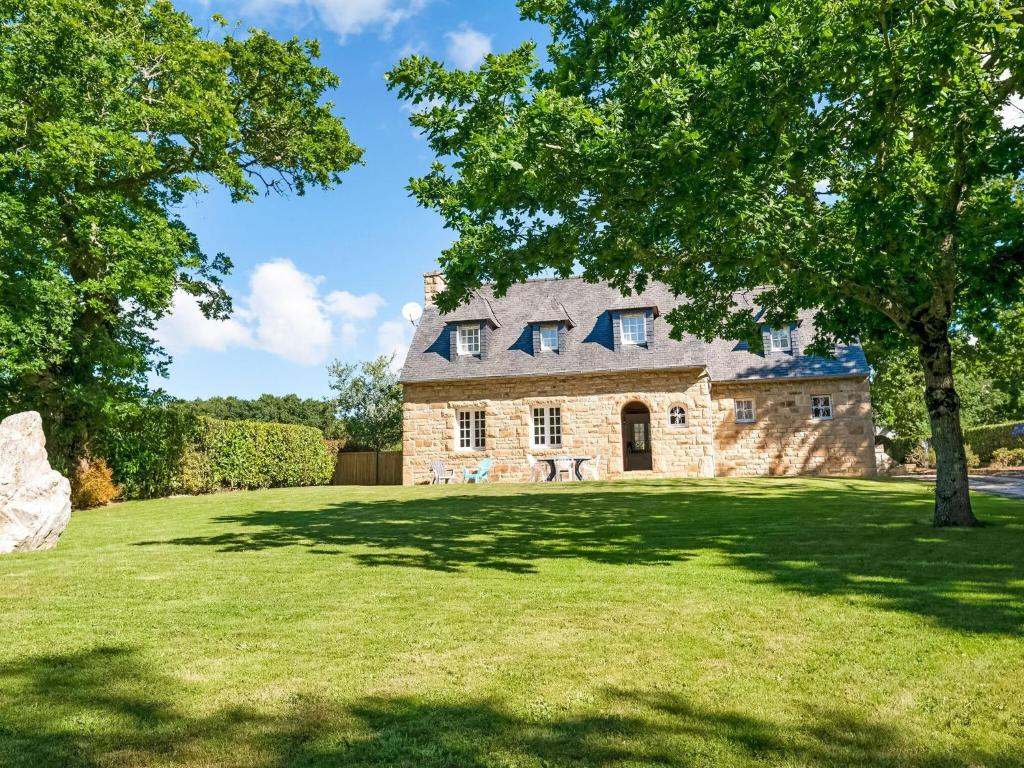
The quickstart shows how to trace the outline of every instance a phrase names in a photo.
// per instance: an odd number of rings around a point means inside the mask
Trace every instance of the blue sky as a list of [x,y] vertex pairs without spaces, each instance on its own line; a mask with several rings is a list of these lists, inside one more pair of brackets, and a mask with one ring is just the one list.
[[233,204],[216,188],[190,202],[181,213],[208,253],[226,252],[236,267],[226,282],[237,309],[230,321],[217,323],[203,319],[192,301],[182,298],[158,330],[158,337],[173,357],[169,380],[154,378],[152,384],[183,398],[225,395],[252,397],[265,393],[318,396],[327,394],[326,365],[335,358],[358,362],[394,350],[403,356],[413,328],[400,314],[406,302],[422,303],[422,272],[435,268],[437,255],[452,239],[435,214],[417,207],[405,188],[410,176],[422,174],[432,159],[428,148],[408,124],[408,109],[385,86],[383,75],[400,57],[414,51],[442,59],[451,66],[473,67],[487,51],[507,50],[527,38],[544,39],[545,29],[519,20],[514,0],[180,0],[177,4],[203,26],[215,11],[246,26],[260,26],[280,38],[295,35],[320,39],[323,63],[341,76],[343,85],[331,95],[355,142],[365,148],[365,165],[346,173],[339,189],[309,192],[303,197],[263,197],[251,204]]

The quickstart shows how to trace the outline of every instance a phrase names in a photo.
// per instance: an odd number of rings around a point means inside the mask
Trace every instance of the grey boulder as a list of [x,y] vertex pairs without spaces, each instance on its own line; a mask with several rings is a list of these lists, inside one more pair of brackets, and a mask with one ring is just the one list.
[[29,411],[10,416],[0,421],[0,554],[9,552],[42,550],[54,547],[68,523],[71,514],[70,485],[69,480],[49,466],[41,417],[37,412]]

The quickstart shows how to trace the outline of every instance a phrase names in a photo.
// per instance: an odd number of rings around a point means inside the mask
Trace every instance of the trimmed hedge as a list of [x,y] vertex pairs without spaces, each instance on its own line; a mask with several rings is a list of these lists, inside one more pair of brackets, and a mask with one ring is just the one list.
[[196,448],[199,455],[205,455],[212,489],[223,488],[250,489],[259,488],[322,485],[330,481],[334,466],[320,430],[308,426],[249,421],[226,421],[204,418]]
[[1024,425],[1020,422],[1008,422],[1000,424],[986,425],[965,429],[964,434],[965,443],[972,448],[982,462],[987,463],[991,461],[995,450],[1001,448],[1024,448]]
[[174,494],[200,494],[225,489],[246,489],[327,484],[331,478],[335,463],[319,429],[307,426],[249,421],[225,421],[199,416],[185,406],[152,406],[121,414],[97,441],[97,453],[108,460],[125,498],[149,498]]
[[115,482],[121,487],[123,498],[151,498],[190,492],[182,487],[182,458],[195,444],[202,425],[201,418],[188,407],[171,404],[166,406],[158,405],[132,406],[115,413],[110,424],[97,436],[95,448],[97,454],[105,459],[113,470]]

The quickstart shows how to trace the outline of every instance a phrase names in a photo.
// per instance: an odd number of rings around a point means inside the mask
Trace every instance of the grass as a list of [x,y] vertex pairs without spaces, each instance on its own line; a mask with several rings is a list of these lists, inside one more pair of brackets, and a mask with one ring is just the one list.
[[929,487],[915,484],[842,480],[766,479],[435,488],[309,488],[130,503],[76,515],[55,551],[0,557],[0,765],[11,768],[121,766],[532,766],[1019,766],[1024,740],[1024,502],[978,495],[975,509],[990,525],[977,530],[933,530]]

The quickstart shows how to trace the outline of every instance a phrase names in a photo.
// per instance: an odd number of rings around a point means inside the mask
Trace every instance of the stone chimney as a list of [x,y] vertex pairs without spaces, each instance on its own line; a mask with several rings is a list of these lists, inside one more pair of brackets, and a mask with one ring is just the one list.
[[425,306],[435,306],[435,297],[438,293],[446,288],[446,282],[442,272],[438,271],[432,271],[423,274],[424,286],[424,302]]

